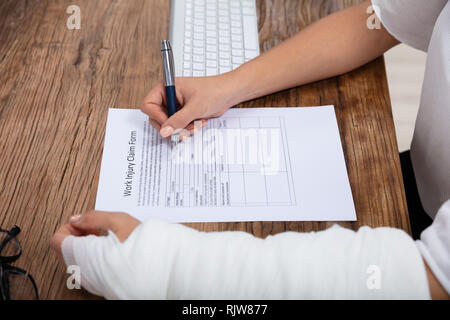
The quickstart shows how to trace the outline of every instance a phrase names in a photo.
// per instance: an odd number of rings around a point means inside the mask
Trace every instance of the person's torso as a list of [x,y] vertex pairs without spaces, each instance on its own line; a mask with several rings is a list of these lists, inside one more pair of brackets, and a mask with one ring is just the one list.
[[450,199],[450,2],[448,2],[440,14],[436,22],[428,49],[427,66],[423,85],[421,103],[416,125],[411,151],[412,162],[422,203],[425,209],[430,216],[434,217],[439,208],[446,200]]

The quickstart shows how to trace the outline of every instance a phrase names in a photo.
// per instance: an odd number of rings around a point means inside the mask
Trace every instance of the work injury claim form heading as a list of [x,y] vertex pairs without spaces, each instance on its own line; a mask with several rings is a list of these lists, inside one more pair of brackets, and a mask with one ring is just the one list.
[[333,105],[307,108],[263,108],[231,109],[219,118],[208,120],[208,126],[177,144],[160,137],[159,132],[150,125],[148,117],[139,110],[121,109],[109,109],[101,169],[96,202],[96,210],[127,212],[142,222],[152,217],[174,222],[286,221],[355,221],[356,216]]

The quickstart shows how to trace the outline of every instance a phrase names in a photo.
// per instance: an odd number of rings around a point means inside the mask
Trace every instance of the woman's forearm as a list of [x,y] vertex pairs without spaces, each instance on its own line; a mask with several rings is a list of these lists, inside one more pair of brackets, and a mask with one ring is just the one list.
[[233,99],[230,103],[235,104],[289,88],[327,78],[342,74],[352,70],[373,60],[398,43],[384,28],[371,30],[367,26],[367,9],[370,4],[370,0],[359,5],[333,14],[309,26],[288,40],[226,75],[232,88]]

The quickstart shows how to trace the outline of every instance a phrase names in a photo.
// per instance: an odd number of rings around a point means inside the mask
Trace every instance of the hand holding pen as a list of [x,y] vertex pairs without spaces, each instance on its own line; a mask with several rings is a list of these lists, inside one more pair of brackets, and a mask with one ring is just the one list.
[[202,128],[207,124],[205,119],[217,117],[221,115],[232,106],[240,102],[237,100],[239,95],[237,91],[238,86],[231,73],[212,77],[186,78],[174,78],[173,58],[171,58],[171,50],[169,41],[163,41],[161,46],[162,52],[164,80],[154,87],[145,99],[140,108],[145,113],[149,115],[151,125],[159,130],[162,137],[170,137],[177,133],[182,129],[186,129],[192,134],[194,130],[194,121],[198,120],[202,121]]

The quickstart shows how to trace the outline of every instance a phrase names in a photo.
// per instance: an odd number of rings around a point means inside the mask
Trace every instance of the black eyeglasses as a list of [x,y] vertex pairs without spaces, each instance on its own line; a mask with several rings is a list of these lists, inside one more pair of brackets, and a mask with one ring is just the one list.
[[10,231],[6,230],[0,229],[0,300],[38,300],[38,290],[35,282],[32,276],[26,271],[20,268],[10,265],[18,260],[22,253],[22,248],[16,236],[20,233],[21,229],[17,226],[14,226]]

